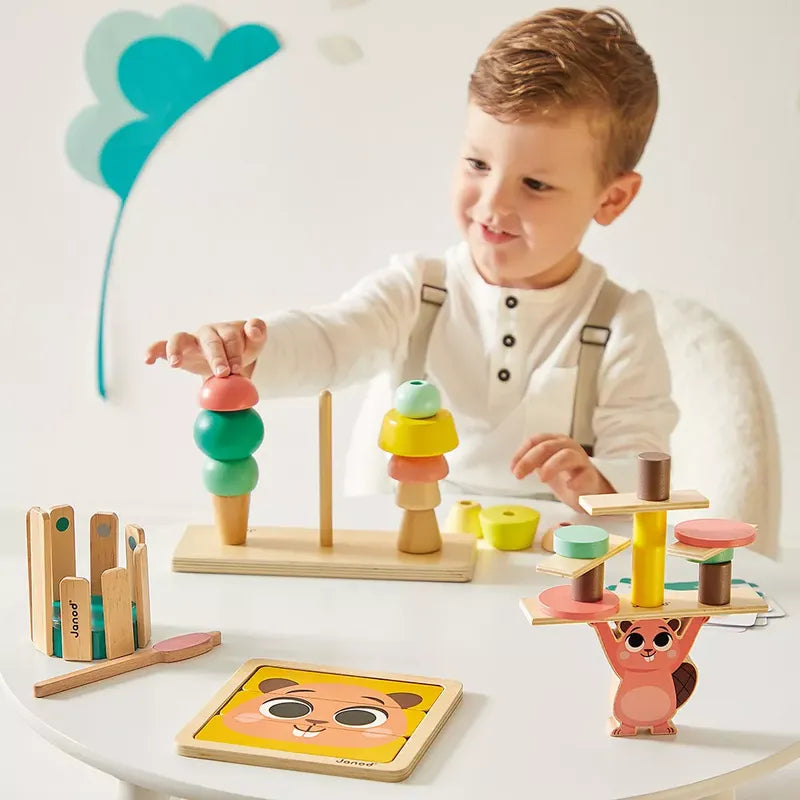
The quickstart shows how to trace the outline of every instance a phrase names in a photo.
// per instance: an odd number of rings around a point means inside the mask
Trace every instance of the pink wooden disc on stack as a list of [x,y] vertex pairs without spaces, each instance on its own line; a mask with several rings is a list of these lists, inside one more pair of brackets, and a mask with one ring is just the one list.
[[543,613],[555,618],[588,621],[600,619],[617,613],[619,609],[619,596],[604,589],[602,599],[596,602],[583,602],[572,599],[570,585],[561,585],[546,589],[538,597],[539,605]]
[[240,375],[233,374],[227,377],[210,377],[201,386],[198,402],[201,407],[208,410],[222,412],[228,412],[244,410],[255,407],[259,400],[258,392],[254,384],[247,378]]
[[730,548],[750,545],[756,538],[756,529],[753,525],[735,520],[710,518],[689,520],[675,524],[674,532],[678,541],[687,545],[704,548]]

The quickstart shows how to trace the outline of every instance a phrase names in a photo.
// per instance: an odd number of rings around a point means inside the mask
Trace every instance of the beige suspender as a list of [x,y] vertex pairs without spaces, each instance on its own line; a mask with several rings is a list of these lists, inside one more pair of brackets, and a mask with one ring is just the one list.
[[[584,447],[588,454],[592,456],[595,438],[592,423],[593,415],[597,402],[597,378],[605,346],[610,336],[610,325],[624,292],[618,285],[606,278],[585,324],[581,329],[577,376],[570,436]],[[424,263],[420,310],[416,324],[410,337],[407,357],[398,374],[395,385],[414,379],[424,379],[429,338],[437,315],[447,296],[445,285],[445,264],[443,260],[429,259]]]
[[445,261],[438,259],[428,259],[423,266],[423,279],[420,308],[415,326],[410,337],[407,356],[396,385],[415,379],[424,379],[427,356],[428,344],[433,326],[440,308],[446,300],[447,292],[445,285]]
[[575,390],[570,438],[580,443],[588,455],[592,457],[595,439],[592,422],[594,410],[597,404],[597,378],[604,350],[611,333],[610,324],[623,293],[622,289],[610,280],[606,279],[585,324],[581,329],[576,386]]

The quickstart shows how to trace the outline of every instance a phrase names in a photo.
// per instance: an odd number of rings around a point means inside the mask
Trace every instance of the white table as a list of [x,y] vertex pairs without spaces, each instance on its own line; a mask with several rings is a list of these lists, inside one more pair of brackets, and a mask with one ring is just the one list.
[[[789,616],[745,633],[705,627],[691,653],[699,672],[698,690],[677,716],[678,736],[612,740],[606,732],[612,674],[593,631],[586,625],[529,626],[518,606],[520,596],[533,596],[558,580],[536,572],[540,549],[508,554],[481,547],[474,582],[458,584],[183,574],[170,572],[170,555],[187,521],[161,525],[145,518],[130,520],[145,525],[149,548],[154,642],[181,632],[220,629],[224,643],[211,653],[183,663],[156,666],[48,698],[34,699],[33,682],[80,667],[41,655],[29,644],[25,560],[24,508],[0,516],[4,534],[0,542],[4,639],[0,654],[0,681],[33,728],[56,747],[120,780],[122,797],[134,800],[174,795],[194,800],[271,799],[379,800],[399,796],[418,799],[503,797],[525,793],[567,800],[732,798],[734,787],[800,758],[800,693],[798,689],[800,594],[797,583],[800,555],[778,565],[752,553],[736,553],[733,574],[759,583],[782,604]],[[463,701],[410,777],[399,785],[179,757],[172,739],[246,659],[257,657],[455,679],[464,684]],[[336,526],[391,529],[400,518],[390,498],[341,503],[334,513]],[[582,519],[556,503],[537,502],[543,527],[566,518]],[[694,578],[697,567],[669,558],[667,578]],[[629,574],[629,558],[621,555],[607,565],[607,580]],[[629,525],[608,522],[603,522],[611,532],[629,532]],[[79,546],[79,574],[89,546],[85,538]],[[295,524],[313,524],[313,509]],[[445,498],[440,510],[442,520],[453,498]],[[287,516],[267,521],[287,525]]]

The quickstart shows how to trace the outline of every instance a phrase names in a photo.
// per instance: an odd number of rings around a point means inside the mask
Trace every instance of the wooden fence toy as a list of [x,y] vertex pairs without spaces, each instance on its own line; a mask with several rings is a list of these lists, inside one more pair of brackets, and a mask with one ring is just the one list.
[[[593,626],[618,681],[612,711],[612,736],[634,736],[643,731],[656,735],[672,735],[677,732],[672,717],[693,693],[697,682],[697,669],[688,654],[702,626],[711,616],[768,611],[768,604],[749,584],[731,586],[732,549],[753,543],[757,532],[755,526],[733,520],[701,519],[685,521],[674,526],[676,542],[666,545],[666,514],[671,509],[708,508],[709,500],[694,490],[670,490],[671,457],[663,453],[643,453],[638,456],[638,489],[636,493],[581,496],[578,501],[590,516],[633,514],[632,538],[613,536],[598,526],[564,524],[552,529],[554,555],[537,564],[537,571],[570,579],[569,584],[547,588],[535,598],[522,598],[521,609],[532,625],[585,622]],[[664,578],[667,554],[699,562],[698,588],[665,589]],[[604,562],[631,548],[631,590],[629,596],[604,588]]]
[[125,566],[118,566],[118,516],[113,513],[94,513],[90,521],[90,578],[76,577],[76,546],[74,509],[66,504],[45,510],[34,506],[27,511],[27,533],[30,634],[34,646],[43,653],[70,661],[88,661],[125,656],[149,644],[151,632],[148,561],[144,531],[137,525],[127,525],[125,529]]

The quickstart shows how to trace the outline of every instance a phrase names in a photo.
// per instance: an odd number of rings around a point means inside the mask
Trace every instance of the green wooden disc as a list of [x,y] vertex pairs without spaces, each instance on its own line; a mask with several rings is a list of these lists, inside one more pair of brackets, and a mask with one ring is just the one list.
[[238,411],[220,412],[204,409],[199,412],[194,425],[194,439],[197,446],[207,456],[217,461],[235,461],[244,459],[253,454],[264,441],[264,426],[261,417],[253,408]]
[[209,493],[220,496],[237,496],[250,493],[257,485],[259,474],[257,462],[253,457],[249,457],[235,461],[219,461],[212,459],[207,459],[204,466],[203,475],[204,485]]
[[725,563],[729,562],[733,560],[734,550],[733,548],[727,548],[718,554],[704,561],[699,559],[687,559],[690,561],[696,563],[712,564]]
[[569,525],[555,529],[553,536],[554,553],[568,558],[583,559],[593,559],[608,553],[609,534],[605,530],[597,526],[585,525]]

